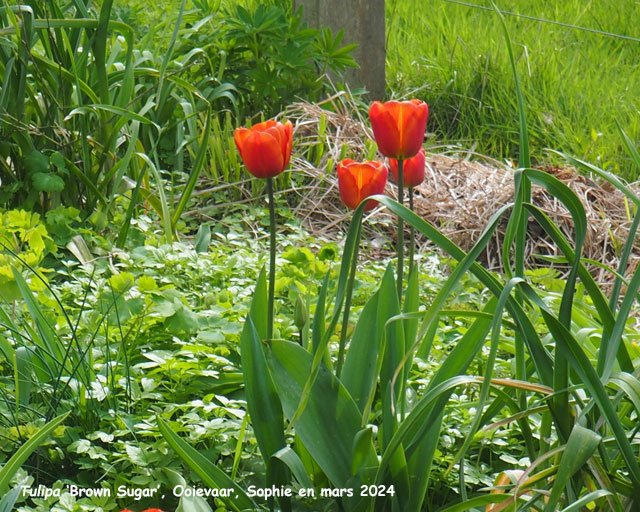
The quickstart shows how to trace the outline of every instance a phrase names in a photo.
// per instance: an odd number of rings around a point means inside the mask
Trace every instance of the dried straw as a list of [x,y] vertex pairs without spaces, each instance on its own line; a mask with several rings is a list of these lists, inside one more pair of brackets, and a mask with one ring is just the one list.
[[[415,189],[414,210],[422,217],[437,227],[464,250],[469,250],[499,207],[514,200],[513,169],[498,161],[469,152],[463,153],[459,148],[439,153],[427,153],[425,182]],[[320,104],[296,103],[286,111],[287,118],[295,121],[295,136],[299,154],[308,154],[310,148],[320,143],[318,132],[320,118],[325,117],[327,128],[321,139],[326,152],[317,166],[302,157],[293,158],[292,166],[295,172],[303,172],[312,176],[314,185],[300,194],[296,210],[310,232],[330,238],[339,238],[347,228],[350,216],[339,199],[337,179],[334,167],[346,147],[346,157],[357,160],[366,158],[366,142],[372,139],[372,134],[348,95],[339,93]],[[584,204],[588,221],[588,232],[584,250],[585,257],[617,269],[622,246],[627,238],[631,222],[623,195],[608,184],[578,174],[575,169],[549,167],[544,169],[569,186]],[[568,239],[573,240],[573,224],[569,211],[540,187],[534,186],[532,192],[533,203],[545,211]],[[556,255],[558,250],[534,220],[530,220],[526,252],[529,265],[542,264],[534,255]],[[389,213],[380,208],[372,211],[368,217],[376,220],[365,231],[374,248],[382,247],[381,239],[394,240],[394,222]],[[494,239],[485,252],[482,262],[490,269],[502,268],[500,245],[506,225],[506,219],[498,228]],[[640,260],[640,240],[637,240],[627,272],[633,271]],[[611,274],[600,268],[592,267],[595,277],[601,282],[612,280]],[[388,184],[386,192],[395,197],[395,185]],[[640,181],[630,186],[640,193]],[[428,241],[420,240],[422,249],[429,248]]]

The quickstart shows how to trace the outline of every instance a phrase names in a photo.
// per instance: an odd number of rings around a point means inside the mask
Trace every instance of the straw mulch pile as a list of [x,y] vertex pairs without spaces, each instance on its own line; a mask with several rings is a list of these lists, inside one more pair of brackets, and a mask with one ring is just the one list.
[[[336,239],[346,231],[350,217],[339,197],[335,164],[341,156],[361,160],[367,158],[367,143],[373,139],[366,119],[359,118],[355,107],[346,96],[338,94],[322,104],[297,103],[291,106],[285,115],[295,122],[295,138],[301,145],[301,154],[313,155],[319,140],[318,130],[321,118],[325,119],[327,128],[320,139],[325,147],[325,153],[316,166],[303,158],[294,159],[292,167],[313,176],[311,189],[301,191],[297,212],[312,233]],[[455,153],[427,153],[426,179],[415,191],[414,209],[417,213],[437,227],[463,249],[469,250],[498,208],[514,200],[513,170],[504,164],[480,155],[462,154],[457,148]],[[621,248],[627,238],[630,224],[623,195],[610,185],[579,175],[574,168],[544,168],[570,187],[582,201],[586,211],[589,224],[584,256],[617,269]],[[540,187],[533,186],[533,202],[547,213],[570,241],[574,238],[571,217],[567,210]],[[553,255],[558,250],[534,220],[530,220],[527,249],[529,265],[549,264],[531,257],[538,254]],[[366,231],[370,240],[394,239],[395,220],[383,209],[378,208],[367,215],[375,222]],[[482,262],[490,269],[502,268],[500,244],[506,225],[506,218],[499,227],[494,239],[485,252]],[[640,259],[640,240],[636,242],[628,271],[636,267]],[[601,282],[611,280],[609,273],[593,266],[594,275]],[[396,186],[388,183],[386,193],[395,197]],[[640,181],[631,185],[640,194]],[[428,248],[428,241],[421,240],[421,248]],[[330,111],[323,107],[330,102]]]

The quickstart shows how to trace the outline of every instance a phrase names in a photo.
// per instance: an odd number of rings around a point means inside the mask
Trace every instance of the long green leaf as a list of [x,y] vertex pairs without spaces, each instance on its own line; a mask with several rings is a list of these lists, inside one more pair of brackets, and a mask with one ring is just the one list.
[[612,431],[621,454],[627,465],[629,476],[634,487],[634,499],[640,500],[640,466],[620,420],[600,379],[587,356],[569,331],[561,324],[543,301],[528,284],[522,282],[520,286],[530,301],[538,307],[556,343],[563,351],[569,362],[601,411]]
[[313,358],[311,368],[302,391],[297,409],[290,421],[295,423],[304,410],[310,396],[310,392],[320,369],[321,363],[326,356],[326,348],[339,320],[340,315],[345,299],[348,280],[353,258],[358,258],[360,225],[364,209],[364,201],[354,211],[345,241],[338,280],[335,301],[330,321],[318,345],[314,347]]
[[74,116],[80,114],[92,113],[98,110],[107,112],[144,124],[154,126],[159,131],[160,127],[147,118],[137,113],[127,109],[113,105],[103,104],[93,104],[75,108],[66,115],[65,119],[69,119]]
[[[246,398],[252,426],[263,458],[267,467],[267,484],[284,485],[289,484],[289,474],[286,468],[286,460],[284,465],[272,462],[273,456],[286,447],[284,432],[284,417],[281,403],[267,365],[262,340],[267,339],[267,309],[268,305],[266,276],[263,268],[258,278],[250,310],[241,335],[240,347]],[[283,510],[290,510],[290,500],[285,497],[279,501]]]
[[0,470],[0,495],[3,496],[7,493],[10,480],[35,449],[43,443],[49,436],[68,416],[68,412],[53,419],[40,429],[24,444],[17,451],[3,466]]
[[[461,263],[455,267],[454,272],[464,263],[471,273],[477,277],[496,297],[500,295],[503,285],[500,281],[472,258],[465,259],[468,255],[431,224],[410,210],[384,195],[378,195],[370,197],[385,206],[394,214],[402,216],[405,221],[454,258]],[[507,302],[507,309],[518,325],[542,383],[548,386],[552,386],[552,360],[542,343],[539,336],[527,314],[513,298]],[[436,317],[440,308],[430,312],[430,308],[424,315],[430,315],[423,320],[422,324],[428,326],[432,321],[431,316]],[[421,339],[428,327],[422,327],[416,338]],[[497,218],[503,210],[499,210],[494,217]],[[357,208],[354,212],[354,223],[357,211]],[[475,246],[482,245],[479,240]],[[449,279],[453,279],[453,273]]]
[[506,45],[515,85],[515,89],[518,105],[519,129],[520,137],[519,168],[523,169],[531,167],[529,147],[528,132],[526,117],[525,104],[521,86],[509,35],[505,20],[501,12],[492,0],[491,3],[494,10],[497,14],[503,30]]
[[187,205],[204,165],[206,158],[211,128],[211,110],[209,107],[207,114],[205,125],[202,136],[200,140],[197,154],[187,183],[172,217],[172,224],[175,226]]
[[56,367],[61,367],[65,352],[65,348],[63,344],[48,321],[46,317],[28,285],[19,271],[12,266],[13,276],[23,299],[28,308],[31,317],[39,335],[37,339],[41,342],[41,347],[46,351],[50,358],[50,362]]
[[102,104],[111,105],[107,74],[106,63],[106,53],[108,34],[108,30],[109,22],[113,0],[104,0],[101,5],[101,8],[97,26],[93,40],[93,49],[97,75],[97,88]]
[[381,345],[382,335],[378,333],[378,298],[380,293],[376,292],[364,306],[353,334],[341,376],[341,381],[362,413],[368,404],[369,398],[375,387],[379,375],[377,371],[377,360]]
[[560,462],[552,490],[544,509],[543,512],[552,512],[556,509],[556,505],[560,499],[570,478],[582,467],[593,454],[601,441],[601,437],[594,432],[579,425],[575,425],[573,428]]
[[[604,367],[609,341],[615,326],[614,316],[607,301],[598,285],[584,265],[579,263],[578,273],[597,310],[603,326],[603,333],[598,358],[598,372],[601,372]],[[544,212],[534,205],[526,204],[525,206],[544,230],[549,235],[571,263],[575,261],[575,254],[564,236]],[[617,359],[623,371],[632,372],[634,367],[624,344],[618,344]]]
[[611,496],[613,494],[609,491],[601,489],[593,491],[583,496],[579,499],[572,503],[560,512],[577,512],[584,509],[588,504],[596,500],[607,496]]
[[456,504],[447,506],[443,508],[438,509],[438,512],[465,512],[471,510],[476,510],[477,508],[492,504],[502,503],[513,498],[512,494],[502,493],[494,493],[481,496],[477,496]]
[[[309,477],[302,461],[296,452],[290,447],[286,446],[273,454],[268,464],[272,464],[276,461],[286,465],[301,486],[305,488],[313,488],[313,483]],[[273,468],[271,471],[275,471]]]
[[[344,387],[327,368],[321,365],[306,406],[295,423],[296,432],[303,444],[335,487],[349,487],[352,478],[351,474],[353,441],[360,430],[360,414],[357,406]],[[296,343],[275,340],[267,353],[267,361],[285,413],[290,419],[296,414],[302,392],[312,366],[312,356]],[[368,466],[375,466],[375,454],[371,453],[369,459]]]
[[241,352],[246,395],[251,421],[256,438],[265,462],[276,452],[285,446],[283,413],[280,401],[267,367],[262,346],[262,342],[254,326],[252,317],[247,317],[241,337]]
[[594,165],[570,156],[558,151],[552,150],[547,150],[562,157],[580,170],[595,174],[609,183],[621,192],[638,207],[640,208],[640,198],[628,185],[624,183],[622,179],[611,173],[603,170]]
[[221,488],[233,488],[235,495],[227,498],[218,498],[224,501],[227,507],[239,512],[243,510],[259,510],[259,508],[253,500],[247,496],[247,494],[222,471],[203,455],[179,437],[162,418],[157,417],[157,423],[160,432],[169,444],[183,460],[186,463],[197,473],[206,485],[213,489]]
[[15,353],[15,373],[16,395],[16,401],[18,406],[26,406],[29,404],[32,385],[32,354],[30,350],[25,347],[21,346],[16,348]]

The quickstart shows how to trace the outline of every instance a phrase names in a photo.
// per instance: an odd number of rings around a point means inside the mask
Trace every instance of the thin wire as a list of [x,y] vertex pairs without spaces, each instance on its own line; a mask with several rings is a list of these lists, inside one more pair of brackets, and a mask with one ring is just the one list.
[[[541,18],[509,11],[501,10],[503,14],[541,22],[553,24],[573,29],[580,30],[597,34],[636,42],[640,42],[640,38],[604,31],[587,27],[580,26],[549,19]],[[464,6],[476,8],[489,11],[493,11],[493,8],[474,4],[462,1],[463,0],[443,0],[447,2]]]

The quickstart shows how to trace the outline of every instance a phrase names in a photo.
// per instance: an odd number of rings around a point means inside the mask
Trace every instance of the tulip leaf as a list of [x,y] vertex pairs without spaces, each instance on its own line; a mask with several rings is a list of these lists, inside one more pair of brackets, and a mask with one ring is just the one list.
[[[500,295],[503,286],[496,276],[485,269],[476,261],[477,254],[466,253],[430,223],[407,208],[387,196],[377,195],[371,197],[388,208],[393,213],[400,216],[409,224],[444,251],[460,262],[453,272],[464,266],[496,296]],[[553,377],[552,372],[552,361],[529,317],[514,298],[508,300],[506,309],[512,315],[519,325],[537,372],[543,384],[551,386]],[[505,205],[496,212],[478,241],[474,247],[474,252],[481,249],[482,245],[487,243],[501,216],[511,206]],[[436,308],[436,311],[426,312],[418,333],[418,339],[422,338],[429,327],[432,323],[429,317],[437,314],[440,308]],[[354,222],[358,215],[363,215],[360,206],[354,213]],[[449,282],[451,276],[445,286],[453,286]]]
[[266,316],[267,303],[266,278],[263,270],[259,276],[249,314],[245,322],[240,341],[241,355],[246,398],[252,426],[263,458],[268,465],[271,456],[286,445],[284,437],[284,419],[281,404],[266,362],[262,340],[266,337]]
[[269,462],[270,466],[277,462],[286,465],[302,487],[309,488],[313,488],[313,483],[309,477],[301,459],[293,449],[287,446],[279,450],[273,454]]
[[353,442],[353,447],[351,472],[354,477],[357,474],[359,470],[366,461],[370,453],[375,449],[373,446],[373,431],[371,427],[366,427],[356,433]]
[[405,317],[404,323],[405,351],[410,357],[404,365],[403,380],[405,383],[409,376],[409,372],[412,365],[414,349],[419,323],[417,316],[412,316],[412,314],[418,311],[420,305],[419,290],[419,274],[416,266],[411,273],[408,280],[403,307],[403,313]]
[[341,376],[341,381],[362,413],[368,405],[370,396],[374,392],[378,376],[377,360],[381,345],[382,336],[378,330],[378,293],[374,294],[364,306],[353,334]]
[[[383,398],[383,442],[385,446],[395,430],[397,404],[404,400],[403,391],[403,379],[397,377],[396,372],[404,360],[405,352],[403,322],[396,318],[401,314],[400,307],[392,266],[388,265],[380,286],[378,305],[378,328],[384,340],[383,357],[380,375],[381,394]],[[387,394],[387,386],[392,390]]]
[[325,323],[325,312],[326,300],[329,278],[329,274],[328,272],[324,279],[318,295],[312,326],[312,352],[315,354],[322,341],[324,335]]
[[[354,439],[361,428],[360,423],[361,416],[357,406],[343,385],[325,366],[321,364],[306,405],[299,416],[295,424],[296,433],[308,451],[335,487],[350,487],[352,463],[352,452]],[[296,413],[302,392],[312,367],[312,355],[297,344],[285,341],[273,341],[267,353],[267,361],[282,403],[284,411],[288,418],[292,418]],[[375,452],[369,454],[368,466],[375,465]]]
[[[425,421],[422,430],[405,441],[405,449],[408,459],[408,466],[410,485],[412,490],[407,510],[420,510],[428,485],[430,470],[438,443],[444,408],[453,390],[442,394],[431,407],[426,407],[424,414]],[[494,298],[487,304],[483,310],[488,316],[478,317],[443,362],[438,371],[431,380],[427,389],[429,391],[448,379],[465,372],[482,347],[491,327],[493,314],[498,300]]]
[[264,267],[263,267],[260,272],[256,283],[250,308],[249,316],[252,320],[255,329],[260,340],[265,340],[267,337],[268,328],[267,321],[268,299],[266,273]]

